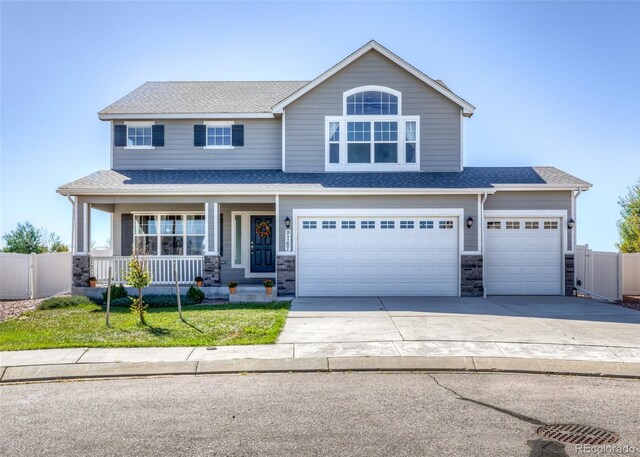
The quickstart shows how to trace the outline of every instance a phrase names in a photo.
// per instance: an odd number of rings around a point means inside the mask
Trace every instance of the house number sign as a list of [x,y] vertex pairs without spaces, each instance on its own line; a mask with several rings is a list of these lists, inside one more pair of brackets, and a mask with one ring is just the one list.
[[285,232],[285,250],[286,252],[290,252],[291,250],[291,229],[286,229]]

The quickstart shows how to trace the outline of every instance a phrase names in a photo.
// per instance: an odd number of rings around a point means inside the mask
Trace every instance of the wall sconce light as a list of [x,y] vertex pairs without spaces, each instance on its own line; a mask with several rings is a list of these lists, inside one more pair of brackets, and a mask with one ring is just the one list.
[[569,229],[573,229],[575,225],[575,223],[574,219],[570,219],[567,224],[568,228]]
[[466,220],[466,224],[467,228],[471,228],[473,225],[474,219],[471,217],[470,217]]
[[287,216],[284,222],[285,222],[285,225],[286,229],[289,229],[291,225],[291,221],[289,217]]

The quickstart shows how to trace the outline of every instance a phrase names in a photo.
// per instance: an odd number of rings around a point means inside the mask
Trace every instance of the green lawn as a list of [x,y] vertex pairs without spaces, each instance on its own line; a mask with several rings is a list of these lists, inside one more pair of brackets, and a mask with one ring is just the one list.
[[146,315],[147,326],[138,326],[136,317],[127,308],[121,307],[111,309],[110,327],[105,327],[105,309],[91,302],[64,308],[40,309],[28,312],[17,318],[0,323],[0,350],[11,350],[78,347],[147,347],[270,344],[275,342],[283,327],[289,308],[289,301],[263,304],[221,305],[196,305],[183,307],[184,322],[180,320],[176,308],[150,308]]

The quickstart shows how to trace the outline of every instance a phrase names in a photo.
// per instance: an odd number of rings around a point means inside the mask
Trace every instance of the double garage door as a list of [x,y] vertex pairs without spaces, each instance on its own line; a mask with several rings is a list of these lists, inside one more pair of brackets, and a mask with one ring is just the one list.
[[298,218],[297,283],[299,296],[371,296],[408,295],[457,296],[459,287],[459,230],[457,217],[310,217]]
[[485,286],[489,295],[558,295],[562,293],[562,244],[560,218],[486,218],[485,223],[485,237],[484,268]]

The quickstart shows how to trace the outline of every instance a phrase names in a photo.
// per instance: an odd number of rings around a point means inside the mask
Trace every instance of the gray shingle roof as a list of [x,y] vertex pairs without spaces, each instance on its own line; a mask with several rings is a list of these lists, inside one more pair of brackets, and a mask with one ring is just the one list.
[[186,192],[230,190],[256,191],[274,189],[307,190],[372,188],[405,189],[456,189],[489,188],[499,184],[523,185],[542,184],[582,187],[591,187],[588,183],[553,167],[467,167],[461,172],[441,172],[435,173],[421,172],[379,173],[285,173],[279,170],[102,170],[62,186],[57,191],[61,193],[122,192],[150,192],[177,191]]
[[307,81],[178,81],[176,82],[147,82],[99,112],[100,115],[119,114],[188,114],[231,113],[271,113],[271,107],[305,85],[309,82]]

